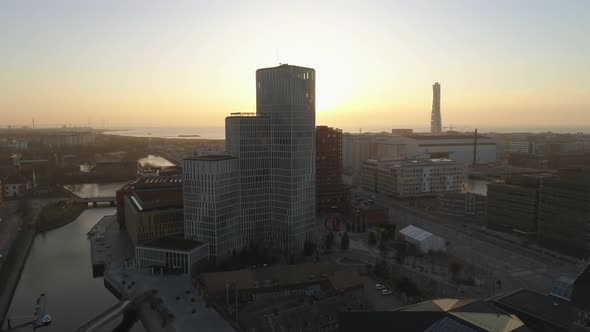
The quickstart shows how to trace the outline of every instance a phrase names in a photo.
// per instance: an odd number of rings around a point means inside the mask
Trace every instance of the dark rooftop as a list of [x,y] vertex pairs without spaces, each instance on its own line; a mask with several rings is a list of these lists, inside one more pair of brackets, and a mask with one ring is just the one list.
[[570,302],[548,295],[540,294],[530,290],[525,289],[521,289],[510,293],[493,298],[492,302],[507,310],[521,313],[552,324],[566,331],[569,330],[569,327],[574,318],[574,308]]
[[182,187],[173,187],[171,188],[143,190],[139,190],[133,191],[132,197],[134,197],[134,201],[139,204],[138,209],[143,211],[148,210],[160,209],[179,208],[183,208],[183,194]]
[[576,279],[573,284],[572,299],[572,303],[577,307],[586,311],[590,311],[590,296],[587,295],[590,294],[590,264],[583,269]]
[[269,67],[257,69],[257,73],[259,71],[263,71],[276,69],[283,68],[293,68],[309,70],[315,71],[316,70],[312,68],[299,66],[291,65],[284,63],[286,64],[280,64],[279,66],[273,67]]
[[211,161],[226,160],[230,159],[234,159],[236,158],[226,155],[204,155],[206,156],[192,157],[185,158],[185,160],[194,160]]
[[180,234],[176,236],[168,236],[157,239],[139,246],[140,247],[145,247],[161,249],[165,249],[179,251],[190,251],[206,243],[183,238]]
[[15,184],[23,184],[27,182],[26,178],[18,174],[12,174],[10,175],[4,179],[3,183],[4,185]]
[[357,311],[341,312],[340,317],[340,331],[402,331],[407,332],[430,331],[460,331],[464,332],[487,331],[520,331],[530,331],[521,320],[500,310],[487,302],[479,300],[437,299],[415,304],[392,311]]

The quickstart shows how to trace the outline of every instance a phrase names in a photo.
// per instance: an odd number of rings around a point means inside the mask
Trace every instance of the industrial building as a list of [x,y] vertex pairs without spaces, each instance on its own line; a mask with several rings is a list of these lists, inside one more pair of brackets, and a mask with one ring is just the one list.
[[426,254],[430,252],[435,252],[446,251],[446,240],[441,237],[419,228],[412,225],[409,225],[402,229],[399,233],[400,238],[405,241],[415,246],[421,253]]
[[560,170],[555,177],[543,178],[539,198],[538,229],[538,240],[541,245],[577,257],[586,258],[590,257],[590,169],[581,169]]
[[206,262],[209,257],[209,247],[206,243],[195,241],[180,237],[163,237],[135,247],[135,263],[137,268],[144,269],[152,268],[154,273],[176,273],[194,276],[199,272],[199,264]]
[[382,160],[423,159],[449,159],[461,164],[487,164],[497,162],[498,150],[496,140],[487,136],[479,135],[455,135],[451,134],[443,135],[408,135],[400,136],[379,134],[375,135],[363,135],[343,134],[342,157],[343,170],[345,174],[353,175],[360,172],[363,162],[369,159]]
[[448,193],[440,194],[437,198],[436,213],[447,216],[460,217],[470,216],[475,217],[485,217],[486,215],[487,199],[485,195],[467,192],[463,193]]
[[316,205],[318,210],[325,209],[330,209],[336,207],[342,211],[349,205],[350,195],[350,188],[344,185],[342,181],[342,130],[324,126],[318,126],[316,129]]
[[361,175],[361,185],[365,190],[387,194],[401,199],[408,198],[415,198],[429,196],[434,196],[441,193],[452,192],[463,192],[466,181],[465,166],[448,159],[422,159],[420,160],[390,160],[386,161],[368,160],[363,163],[363,167]]
[[541,176],[520,176],[506,179],[505,183],[489,183],[487,187],[487,211],[488,227],[509,231],[515,231],[533,234],[537,229],[537,216]]
[[485,164],[497,162],[497,144],[495,139],[485,136],[472,134],[474,135],[448,135],[426,136],[415,135],[409,136],[403,136],[403,141],[406,147],[406,154],[408,158],[446,158],[464,164]]

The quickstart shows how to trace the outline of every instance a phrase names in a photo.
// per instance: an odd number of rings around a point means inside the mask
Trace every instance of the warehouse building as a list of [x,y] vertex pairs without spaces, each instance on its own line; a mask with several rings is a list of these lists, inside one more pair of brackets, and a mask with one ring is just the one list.
[[443,237],[438,236],[419,228],[412,225],[410,225],[399,231],[401,239],[415,246],[421,253],[426,254],[430,252],[446,251],[446,241]]

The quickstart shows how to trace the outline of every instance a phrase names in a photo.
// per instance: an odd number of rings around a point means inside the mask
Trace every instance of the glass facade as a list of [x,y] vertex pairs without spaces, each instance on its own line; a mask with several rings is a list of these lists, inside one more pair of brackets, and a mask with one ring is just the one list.
[[228,256],[241,248],[240,237],[239,180],[238,159],[225,156],[207,156],[184,159],[183,176],[184,212],[185,220],[185,237],[209,243],[209,257],[214,260],[219,257]]

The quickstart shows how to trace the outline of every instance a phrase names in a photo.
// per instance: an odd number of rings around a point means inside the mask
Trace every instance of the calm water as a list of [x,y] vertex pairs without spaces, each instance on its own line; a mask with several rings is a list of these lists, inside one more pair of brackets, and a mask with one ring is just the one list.
[[64,188],[82,198],[103,197],[111,196],[115,196],[115,192],[124,186],[126,182],[116,182],[118,183],[94,184],[82,184],[68,185],[64,186]]
[[[115,213],[115,208],[108,208],[90,208],[83,213],[73,222],[63,227],[36,236],[10,307],[8,317],[32,315],[36,299],[42,293],[47,293],[47,312],[53,317],[53,323],[42,330],[46,332],[58,332],[73,331],[118,301],[104,286],[102,278],[93,278],[90,257],[90,243],[85,234],[104,216]],[[108,195],[114,195],[114,188],[119,188],[120,184],[84,184],[82,192],[89,194],[97,193]],[[136,324],[132,331],[143,331],[141,324]],[[107,326],[114,327],[123,319],[120,318]]]
[[[126,136],[139,137],[174,138],[195,139],[225,139],[225,130],[223,126],[214,126],[212,127],[147,127],[127,128],[105,132],[105,134]],[[493,132],[498,133],[525,132],[536,133],[546,132],[563,133],[576,133],[581,132],[590,133],[590,126],[576,126],[571,126],[478,126],[478,132],[483,133]],[[363,127],[362,132],[391,132],[392,127]],[[431,129],[427,127],[405,126],[399,125],[398,128],[413,128],[415,132],[427,132]],[[330,126],[340,127],[344,132],[358,133],[359,128],[347,127],[342,127],[334,123]],[[473,131],[474,127],[471,126],[467,127],[458,127],[457,130],[466,131]],[[199,135],[199,137],[180,137],[183,135]]]

